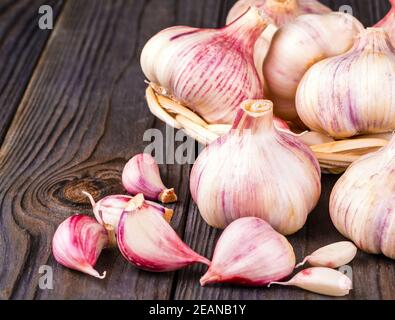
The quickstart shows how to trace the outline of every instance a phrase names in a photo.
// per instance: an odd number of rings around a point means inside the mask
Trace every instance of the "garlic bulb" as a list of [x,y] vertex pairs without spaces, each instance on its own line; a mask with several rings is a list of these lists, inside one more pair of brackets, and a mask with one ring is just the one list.
[[246,12],[250,6],[254,6],[263,11],[270,17],[277,26],[281,27],[285,24],[292,21],[297,17],[304,14],[313,14],[311,13],[319,14],[330,13],[331,9],[322,4],[316,0],[239,0],[232,8],[229,13],[227,19],[227,24],[232,22]]
[[330,200],[330,212],[332,220],[337,229],[346,237],[352,240],[360,249],[369,253],[378,254],[382,253],[390,258],[395,259],[395,180],[393,174],[395,171],[395,136],[389,144],[378,152],[370,154],[355,162],[340,179],[335,186],[332,192]]
[[362,24],[355,18],[350,15],[343,13],[331,13],[323,15],[313,14],[304,15],[297,18],[280,29],[275,35],[263,66],[263,72],[268,89],[270,98],[274,102],[275,108],[275,114],[287,120],[296,121],[298,117],[295,106],[295,99],[297,88],[303,76],[309,68],[317,62],[325,58],[335,56],[344,53],[352,47],[355,37],[363,28]]
[[268,222],[279,232],[286,235],[294,233],[303,227],[309,214],[317,203],[321,193],[320,169],[317,159],[308,147],[297,138],[287,133],[277,130],[273,125],[273,104],[267,100],[248,100],[243,103],[232,130],[207,147],[200,155],[194,165],[191,173],[190,186],[192,197],[197,204],[201,214],[208,224],[217,228],[224,228],[238,218],[252,216],[262,218]]
[[159,168],[154,158],[148,154],[139,154],[132,158],[125,166],[122,175],[122,181],[123,185],[128,192],[134,195],[141,193],[149,200],[160,201],[163,203],[171,203],[177,201],[177,196],[175,193],[173,188],[169,189],[165,187],[160,176]]
[[295,266],[295,255],[292,246],[285,237],[275,231],[268,223],[261,219],[257,218],[243,218],[237,220],[228,226],[221,236],[216,246],[213,259],[210,268],[200,281],[202,286],[213,283],[223,283],[225,282],[256,286],[264,286],[272,282],[286,277],[291,274]]
[[342,273],[336,270],[328,268],[321,268],[317,267],[304,270],[299,273],[293,278],[290,281],[283,283],[274,282],[270,284],[270,286],[274,284],[285,286],[295,286],[300,288],[311,292],[334,297],[340,297],[348,295],[353,286],[352,284],[352,280]]
[[297,265],[296,268],[303,266],[307,261],[311,266],[318,267],[338,268],[346,265],[352,261],[355,257],[357,253],[357,248],[352,242],[344,241],[329,245],[319,249],[314,252],[309,256],[305,258],[303,262]]
[[123,214],[119,223],[117,238],[120,251],[126,259],[137,267],[144,270],[154,272],[163,272],[174,271],[195,263],[201,263],[209,265],[210,261],[196,253],[183,242],[169,224],[164,219],[160,210],[157,210],[153,207],[146,204],[142,193],[131,200],[125,209]]
[[141,58],[141,63],[144,74],[152,82],[164,88],[162,93],[166,92],[174,99],[189,107],[201,116],[209,123],[227,124],[233,121],[235,114],[240,103],[247,98],[263,98],[263,86],[254,65],[253,56],[253,51],[256,40],[268,25],[256,8],[252,8],[233,24],[221,29],[200,29],[188,27],[174,27],[162,31],[152,38],[144,47]]
[[380,28],[384,28],[388,34],[391,40],[393,46],[395,47],[395,0],[388,0],[391,4],[391,8],[387,15],[379,22],[375,25],[375,27]]
[[[93,210],[95,217],[100,224],[104,226],[108,230],[112,230],[116,231],[118,228],[119,221],[123,212],[127,205],[134,197],[122,195],[116,195],[108,196],[97,202],[95,202],[94,198],[88,192],[83,192],[89,199],[92,205]],[[151,206],[160,212],[161,212],[164,218],[168,222],[170,222],[174,213],[172,209],[169,209],[150,201],[146,201],[147,205]]]
[[53,254],[57,262],[68,268],[82,272],[101,279],[105,278],[106,272],[101,276],[94,268],[98,258],[102,250],[108,243],[108,236],[105,228],[94,219],[88,216],[80,215],[74,215],[66,220],[59,226],[54,235],[52,246]]
[[299,116],[308,127],[315,131],[326,133],[335,138],[346,138],[361,134],[387,132],[395,129],[395,77],[395,50],[392,46],[387,35],[383,29],[369,28],[360,34],[352,49],[342,55],[326,59],[313,66],[302,79],[298,89],[296,103]]

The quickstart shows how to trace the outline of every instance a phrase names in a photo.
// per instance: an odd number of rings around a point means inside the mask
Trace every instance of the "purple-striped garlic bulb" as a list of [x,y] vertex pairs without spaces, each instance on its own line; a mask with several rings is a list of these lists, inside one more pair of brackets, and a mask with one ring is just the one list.
[[165,29],[153,37],[144,47],[141,58],[141,64],[144,74],[150,81],[163,88],[162,94],[166,92],[170,97],[184,104],[200,115],[209,123],[229,124],[233,121],[240,103],[247,98],[263,98],[263,85],[255,68],[253,55],[255,42],[267,26],[267,22],[256,8],[252,8],[239,19],[227,27],[220,29],[203,29],[181,26]]
[[210,266],[210,261],[196,253],[184,243],[170,225],[166,222],[161,211],[151,206],[144,200],[144,196],[141,193],[131,200],[126,207],[121,217],[119,224],[117,237],[119,249],[125,258],[136,267],[140,269],[152,272],[165,272],[174,271],[195,263],[202,263]]
[[354,163],[339,180],[333,189],[330,200],[330,213],[333,223],[341,234],[350,239],[363,251],[374,254],[383,254],[390,258],[395,259],[395,180],[394,176],[395,168],[395,137],[393,137],[389,144],[378,152],[367,155]]
[[135,195],[142,193],[145,197],[147,199],[154,201],[159,201],[163,203],[172,203],[177,201],[177,196],[173,188],[169,189],[163,183],[160,174],[159,168],[154,158],[148,154],[138,154],[129,161],[124,168],[122,175],[122,183],[125,188],[130,194]]
[[325,133],[337,139],[346,138],[362,134],[380,133],[393,131],[395,127],[395,50],[392,46],[388,36],[384,30],[379,28],[369,28],[361,32],[354,45],[347,53],[323,60],[312,67],[303,78],[299,86],[296,99],[297,111],[302,121],[311,129],[318,132]]
[[277,130],[273,125],[273,104],[267,100],[247,100],[242,105],[231,131],[208,146],[200,155],[194,165],[191,173],[190,186],[193,199],[197,204],[202,216],[209,225],[218,228],[224,228],[232,222],[243,217],[258,217],[267,221],[279,232],[286,235],[293,234],[303,227],[309,214],[317,204],[321,193],[320,166],[315,156],[309,148],[297,138],[285,132]]
[[216,246],[212,262],[210,267],[206,274],[200,280],[202,286],[214,283],[231,283],[254,286],[265,286],[274,281],[280,280],[288,276],[293,272],[295,265],[295,255],[292,246],[284,236],[278,233],[266,222],[258,218],[251,217],[238,219],[228,226],[221,236]]
[[306,14],[319,14],[330,13],[331,9],[321,3],[317,0],[239,0],[232,8],[229,13],[227,19],[227,24],[231,23],[247,11],[249,7],[254,6],[261,10],[272,19],[275,25],[281,27],[287,23],[292,21],[298,16]]
[[316,14],[303,15],[279,29],[274,36],[268,53],[263,65],[263,72],[266,85],[268,89],[268,96],[274,103],[276,115],[286,120],[298,122],[299,120],[295,105],[295,98],[298,86],[303,76],[310,67],[321,60],[344,53],[352,47],[356,36],[363,28],[362,24],[353,16],[343,13],[336,12],[322,15]]
[[326,14],[331,12],[331,9],[330,9],[316,0],[239,0],[230,11],[227,18],[227,24],[229,24],[238,18],[247,11],[249,7],[254,6],[261,10],[271,19],[273,24],[264,31],[256,42],[254,52],[254,57],[255,65],[262,81],[264,80],[263,71],[263,63],[269,49],[273,37],[278,28],[283,26],[287,23],[292,21],[300,15],[313,13],[318,14]]
[[383,28],[388,34],[391,40],[393,46],[395,47],[395,0],[389,0],[390,4],[391,4],[391,8],[387,15],[380,21],[374,26],[378,28]]
[[109,239],[106,229],[93,218],[83,215],[74,215],[66,220],[59,226],[54,235],[52,246],[53,254],[57,262],[68,268],[82,272],[101,279],[105,278],[106,272],[101,276],[94,268],[97,261],[103,248],[109,244]]
[[[97,202],[96,203],[92,195],[86,192],[83,192],[89,199],[92,205],[93,210],[95,217],[99,223],[105,227],[109,233],[109,236],[111,236],[111,244],[116,246],[116,240],[115,238],[118,228],[119,221],[123,212],[127,205],[134,197],[123,195],[114,195],[108,196]],[[164,218],[169,224],[173,216],[173,210],[164,207],[156,203],[150,201],[146,201],[146,204],[152,207],[163,215]]]

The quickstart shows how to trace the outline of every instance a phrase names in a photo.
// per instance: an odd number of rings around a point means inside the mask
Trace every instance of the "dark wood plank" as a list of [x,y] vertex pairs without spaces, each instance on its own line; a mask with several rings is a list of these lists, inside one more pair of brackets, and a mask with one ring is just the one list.
[[[236,300],[249,299],[265,300],[292,299],[325,300],[329,298],[292,288],[273,287],[272,289],[260,288],[243,288],[225,285],[221,285],[202,288],[199,284],[199,280],[207,268],[203,266],[195,266],[180,272],[178,284],[175,293],[175,299],[207,299],[211,300],[226,299]],[[395,299],[395,264],[391,260],[381,256],[368,255],[360,252],[357,258],[351,265],[354,278],[355,290],[347,297],[341,299]],[[322,180],[323,186],[323,192],[319,204],[310,217],[304,229],[290,238],[298,260],[302,260],[306,255],[323,246],[344,239],[336,230],[330,220],[328,206],[331,191],[338,177],[334,176],[324,175]],[[185,236],[185,240],[193,248],[207,257],[211,258],[217,240],[221,232],[208,227],[201,217],[195,204],[191,202],[189,210]],[[343,5],[351,5],[356,17],[362,20],[366,26],[371,26],[384,16],[389,8],[387,0],[379,1],[362,0],[348,1],[321,1],[337,11]],[[233,2],[227,2],[226,7],[230,8]]]
[[2,142],[31,77],[33,71],[44,48],[51,31],[52,30],[41,30],[38,26],[38,21],[39,17],[38,10],[40,6],[45,4],[50,5],[53,9],[55,23],[63,2],[62,0],[20,0],[16,1],[12,0],[2,0],[0,4],[0,107],[0,147]]

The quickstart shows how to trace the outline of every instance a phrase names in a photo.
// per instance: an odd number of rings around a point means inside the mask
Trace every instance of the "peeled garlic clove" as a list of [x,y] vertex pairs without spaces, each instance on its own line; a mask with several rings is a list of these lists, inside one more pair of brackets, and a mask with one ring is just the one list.
[[395,259],[395,200],[394,192],[395,188],[395,137],[393,137],[389,144],[379,151],[365,156],[351,165],[344,175],[339,179],[332,192],[330,200],[330,214],[333,222],[337,229],[346,237],[350,239],[362,250],[369,253],[378,254],[382,253],[390,258]]
[[269,92],[270,99],[273,100],[275,107],[275,114],[284,119],[292,121],[298,120],[298,116],[295,105],[295,98],[298,86],[303,76],[310,67],[323,59],[344,53],[352,47],[355,37],[363,28],[362,24],[355,18],[350,15],[338,12],[323,15],[313,14],[303,15],[282,27],[275,35],[263,66],[263,72]]
[[227,24],[231,23],[247,11],[249,7],[254,6],[261,10],[272,19],[277,26],[281,27],[287,23],[292,21],[297,17],[304,14],[322,14],[331,12],[331,9],[322,4],[316,0],[239,0],[232,8],[229,13],[227,19]]
[[224,231],[217,243],[211,265],[208,271],[202,278],[200,282],[202,286],[214,283],[233,283],[245,285],[260,286],[264,286],[273,281],[285,278],[293,271],[295,264],[295,255],[292,247],[286,238],[277,232],[267,223],[262,219],[250,217],[252,218],[243,218],[235,221]]
[[94,268],[98,258],[102,250],[109,242],[107,233],[104,227],[91,217],[82,215],[74,215],[63,222],[58,228],[55,233],[52,244],[52,248],[53,254],[57,262],[68,268],[82,272],[101,279],[105,278],[106,272],[101,276]]
[[281,130],[277,130],[273,124],[273,104],[267,100],[248,100],[243,103],[232,130],[205,148],[196,161],[191,172],[190,187],[192,196],[197,205],[202,216],[209,225],[218,228],[224,228],[232,222],[243,217],[259,217],[270,223],[274,229],[283,234],[287,235],[295,233],[303,227],[309,214],[315,207],[319,199],[321,191],[320,169],[318,161],[308,146],[295,137]]
[[336,297],[340,297],[348,295],[352,287],[352,280],[342,273],[333,269],[327,268],[311,268],[302,271],[289,281],[284,283],[274,282],[270,284],[270,286],[275,284],[285,286],[295,286],[305,290],[324,295]]
[[263,98],[263,86],[254,65],[253,49],[256,41],[268,24],[256,8],[252,8],[232,24],[222,29],[201,29],[186,27],[174,27],[162,31],[152,38],[144,47],[141,58],[141,66],[146,77],[152,82],[164,88],[163,92],[187,106],[204,118],[209,124],[227,124],[233,121],[239,105],[244,100],[248,98]]
[[179,237],[169,224],[165,221],[160,210],[156,210],[154,207],[150,206],[144,201],[144,197],[140,194],[130,201],[122,215],[119,225],[117,238],[120,251],[126,259],[137,267],[144,270],[154,272],[166,272],[178,270],[189,265],[196,263],[210,264],[209,260],[201,256],[188,247]]
[[380,28],[384,28],[385,30],[388,34],[391,40],[393,46],[395,46],[395,0],[388,0],[391,4],[391,8],[387,15],[380,21],[375,25],[375,27]]
[[296,266],[297,268],[302,266],[308,262],[311,266],[318,267],[326,267],[335,269],[348,264],[354,259],[357,253],[357,247],[351,242],[345,241],[332,244],[319,249],[311,254],[310,256],[306,257],[304,261]]
[[311,129],[315,131],[325,133],[335,138],[340,139],[368,133],[381,133],[395,130],[395,80],[388,74],[395,70],[395,50],[392,46],[387,35],[383,29],[369,28],[362,32],[357,39],[353,48],[345,54],[326,59],[314,65],[303,78],[299,86],[296,99],[297,111],[303,122]]
[[154,201],[160,201],[163,203],[170,203],[178,201],[174,189],[167,189],[161,180],[159,168],[154,158],[148,154],[139,154],[132,158],[126,165],[123,171],[122,178],[123,185],[128,192],[134,195],[141,193],[148,199]]

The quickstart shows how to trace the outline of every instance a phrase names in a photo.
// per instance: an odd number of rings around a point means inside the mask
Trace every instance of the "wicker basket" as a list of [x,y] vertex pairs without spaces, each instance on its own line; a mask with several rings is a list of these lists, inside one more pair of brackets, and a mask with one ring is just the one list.
[[[221,125],[209,124],[191,110],[177,102],[162,88],[150,82],[146,92],[147,102],[150,110],[155,116],[169,125],[177,129],[182,129],[185,133],[204,145],[211,143],[222,135],[227,133],[231,129],[231,125]],[[338,174],[343,172],[355,161],[365,154],[376,151],[388,144],[388,140],[379,138],[354,138],[356,139],[343,140],[322,144],[309,146],[316,155],[324,172]]]

